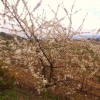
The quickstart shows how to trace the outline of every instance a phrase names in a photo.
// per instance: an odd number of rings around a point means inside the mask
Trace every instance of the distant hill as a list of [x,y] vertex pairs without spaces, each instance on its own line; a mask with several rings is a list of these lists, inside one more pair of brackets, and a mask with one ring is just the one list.
[[10,35],[5,33],[6,32],[0,32],[0,36],[2,37],[10,40],[10,39],[14,39],[14,37]]
[[[4,37],[2,38],[9,40],[15,39],[14,38],[15,35],[20,42],[22,39],[28,40],[26,39],[28,38],[21,37],[17,35],[13,34],[8,34],[4,32],[0,32],[0,37]],[[72,39],[81,39],[83,38],[78,35],[76,35],[72,37],[74,38]],[[100,41],[100,34],[96,36],[94,40],[99,41]],[[85,37],[89,40],[91,40],[92,36],[93,35],[85,35],[87,36],[83,36]]]
[[[80,35],[75,35],[74,34],[73,39],[82,39],[83,38],[83,37],[88,39],[89,40],[91,40],[93,37],[93,35],[89,34],[85,35],[82,36],[84,37],[78,36]],[[99,41],[100,41],[100,34],[97,34],[94,38],[94,40]]]
[[21,37],[17,35],[13,34],[8,34],[4,32],[0,32],[0,36],[8,40],[14,39],[14,36],[16,36],[18,40],[25,39],[24,37]]
[[[100,38],[95,38],[92,40],[100,41]],[[91,40],[93,38],[88,38],[86,39]]]

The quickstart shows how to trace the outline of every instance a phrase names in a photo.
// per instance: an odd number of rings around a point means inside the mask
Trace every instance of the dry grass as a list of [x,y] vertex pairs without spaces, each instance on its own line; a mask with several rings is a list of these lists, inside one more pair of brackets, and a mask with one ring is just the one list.
[[[98,96],[100,96],[100,91],[99,93],[100,89],[100,84],[95,83],[93,80],[88,80],[87,83],[87,85],[85,81],[84,82],[84,86],[87,86],[85,87],[84,87],[84,91],[80,92],[73,93],[73,91],[71,95],[69,95],[70,93],[68,95],[69,89],[67,86],[69,84],[71,84],[77,81],[74,80],[69,78],[65,81],[69,81],[69,83],[65,84],[58,82],[60,83],[51,88],[51,90],[50,90],[52,95],[62,95],[60,96],[65,97],[66,94],[68,99],[69,97],[70,99],[68,100],[73,100],[70,98],[76,98],[78,100],[83,100],[82,98],[86,99],[87,100],[99,100]],[[41,96],[40,98],[39,96],[36,89],[35,84],[36,80],[37,81],[31,74],[31,73],[23,71],[25,69],[16,66],[16,67],[11,69],[10,74],[13,74],[20,73],[16,75],[16,79],[19,84],[18,83],[18,88],[19,86],[21,90],[28,91],[34,95],[34,97],[40,100],[41,100]],[[88,89],[89,89],[93,89],[89,91],[85,91]],[[62,76],[60,73],[61,73],[61,72],[58,74]],[[19,91],[18,95],[20,93]],[[23,100],[25,99],[20,99]],[[33,99],[28,99],[31,100]],[[73,86],[75,86],[74,84]],[[92,85],[92,88],[91,87]]]

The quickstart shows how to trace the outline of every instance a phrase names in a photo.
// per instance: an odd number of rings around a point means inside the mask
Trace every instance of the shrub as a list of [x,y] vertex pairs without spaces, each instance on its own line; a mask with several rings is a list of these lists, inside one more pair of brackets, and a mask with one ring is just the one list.
[[8,75],[8,69],[6,68],[1,67],[3,66],[1,63],[0,68],[0,91],[2,91],[8,89],[13,89],[14,87],[15,80],[15,76],[13,75]]

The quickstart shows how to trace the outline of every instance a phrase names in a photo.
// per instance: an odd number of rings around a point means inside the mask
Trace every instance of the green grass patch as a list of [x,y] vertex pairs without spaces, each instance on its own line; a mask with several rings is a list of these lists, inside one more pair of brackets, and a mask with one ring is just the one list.
[[20,99],[17,99],[16,92],[13,90],[5,90],[1,92],[0,93],[0,100],[18,100]]

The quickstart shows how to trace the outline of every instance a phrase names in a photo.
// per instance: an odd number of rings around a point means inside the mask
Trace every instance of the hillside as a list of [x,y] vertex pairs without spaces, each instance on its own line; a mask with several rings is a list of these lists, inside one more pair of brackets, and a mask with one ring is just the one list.
[[14,40],[14,38],[15,36],[18,40],[25,39],[24,37],[21,37],[17,35],[13,34],[8,34],[4,32],[0,32],[0,37],[1,37],[8,40]]
[[[99,86],[100,80],[100,71],[96,66],[100,65],[99,61],[99,57],[100,51],[97,56],[96,52],[95,54],[96,50],[92,48],[96,48],[99,50],[99,46],[98,49],[95,44],[91,44],[91,46],[89,46],[90,41],[71,41],[67,40],[55,41],[55,39],[48,40],[43,39],[43,41],[38,42],[41,43],[41,47],[44,49],[47,54],[48,58],[52,61],[54,61],[54,67],[52,80],[52,84],[47,83],[51,92],[51,94],[52,94],[56,95],[61,94],[63,97],[64,95],[70,98],[75,96],[75,99],[79,97],[76,96],[81,95],[78,100],[82,100],[80,98],[86,98],[85,97],[84,95],[86,95],[88,99],[86,100],[100,100],[98,99],[90,98],[89,94],[84,93],[85,91],[96,96],[93,97],[99,97],[100,95],[100,84]],[[36,42],[32,43],[29,43],[23,39],[21,39],[22,43],[16,40],[22,37],[16,36],[18,38],[16,39],[11,35],[1,32],[1,37],[8,39],[10,41],[6,41],[4,38],[3,41],[0,37],[0,62],[4,67],[9,69],[9,74],[14,75],[16,76],[17,86],[24,90],[31,92],[34,94],[39,95],[40,92],[47,93],[48,93],[48,90],[43,90],[45,79],[44,82],[41,76],[42,76],[42,59],[44,62],[43,61],[44,66],[46,66],[44,71],[46,78],[47,76],[47,82],[48,80],[50,71],[50,67],[48,63],[46,61],[44,57],[40,59],[37,57],[43,57],[42,52],[40,52],[38,46]],[[87,80],[81,80],[86,78],[87,76],[89,77],[97,70],[98,70],[94,76],[90,78]],[[70,91],[71,88],[73,92]],[[94,62],[93,64],[90,62]],[[52,86],[56,84],[54,87]],[[55,90],[57,89],[58,91]]]
[[0,32],[0,36],[2,37],[10,40],[13,39],[13,36],[10,35],[5,33],[6,32]]

